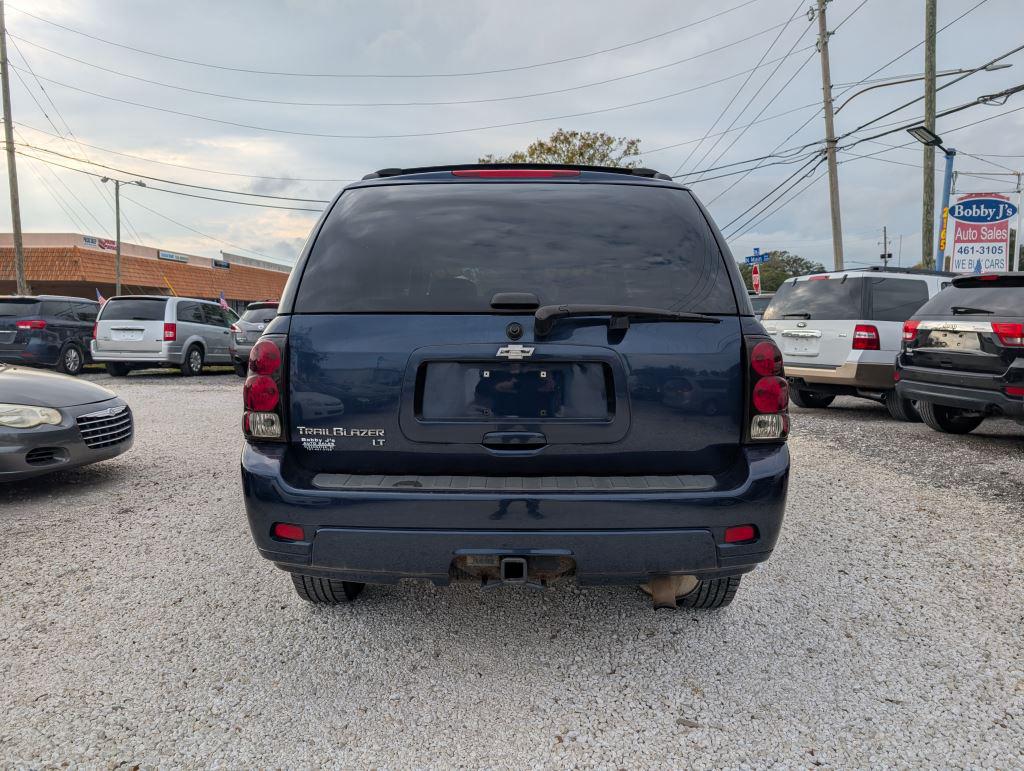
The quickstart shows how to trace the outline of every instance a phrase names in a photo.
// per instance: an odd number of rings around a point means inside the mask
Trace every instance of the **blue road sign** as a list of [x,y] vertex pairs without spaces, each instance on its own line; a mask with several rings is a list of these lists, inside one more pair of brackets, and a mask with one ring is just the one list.
[[770,257],[770,253],[762,254],[759,248],[755,247],[753,250],[753,254],[745,257],[746,264],[751,265],[765,263]]

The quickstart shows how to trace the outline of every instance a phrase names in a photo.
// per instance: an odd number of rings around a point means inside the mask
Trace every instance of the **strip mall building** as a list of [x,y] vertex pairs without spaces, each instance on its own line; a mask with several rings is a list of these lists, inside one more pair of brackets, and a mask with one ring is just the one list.
[[[233,309],[241,311],[248,302],[279,299],[290,270],[288,266],[222,252],[219,260],[133,244],[121,241],[121,274],[122,294],[158,294],[218,300],[222,292]],[[30,293],[74,296],[95,299],[97,290],[107,298],[115,294],[115,242],[76,233],[25,233],[23,237],[27,279]],[[16,281],[12,233],[0,234],[0,295],[16,293]]]

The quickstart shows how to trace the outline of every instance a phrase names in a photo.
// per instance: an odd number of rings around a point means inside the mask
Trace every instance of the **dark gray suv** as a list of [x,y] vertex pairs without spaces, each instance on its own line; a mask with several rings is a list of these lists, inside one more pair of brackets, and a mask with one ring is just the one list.
[[90,343],[100,304],[94,301],[76,297],[41,295],[37,296],[0,296],[0,362],[4,363],[47,367],[72,375],[79,375],[89,359]]

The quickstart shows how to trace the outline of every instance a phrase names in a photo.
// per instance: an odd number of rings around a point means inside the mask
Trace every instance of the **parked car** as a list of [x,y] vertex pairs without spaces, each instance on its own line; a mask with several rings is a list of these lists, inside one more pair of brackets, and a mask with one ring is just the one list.
[[902,352],[899,358],[897,390],[903,399],[915,399],[924,422],[937,431],[960,434],[975,430],[987,417],[1004,416],[1024,421],[1024,272],[958,276],[951,285],[927,303],[904,324]]
[[97,302],[83,298],[45,295],[35,296],[0,296],[0,362],[23,365],[47,367],[71,375],[79,375],[88,361],[93,327],[100,306]]
[[131,448],[133,440],[133,417],[128,405],[112,392],[93,383],[50,372],[0,364],[0,482],[24,479],[62,469],[74,468],[115,457]]
[[248,361],[250,350],[265,328],[277,315],[278,302],[255,302],[248,305],[239,320],[232,325],[229,345],[233,364],[237,375],[241,377],[246,377],[248,372]]
[[378,171],[341,191],[316,227],[285,287],[278,314],[252,349],[244,394],[243,492],[252,534],[261,554],[290,573],[300,598],[330,604],[355,597],[366,583],[393,583],[412,577],[446,585],[452,578],[538,586],[571,575],[579,582],[647,585],[657,606],[721,607],[733,600],[743,574],[770,557],[781,528],[789,475],[787,392],[780,351],[754,318],[737,265],[707,212],[688,189],[651,170],[566,166],[471,166]]
[[221,307],[218,303],[195,298],[131,295],[111,297],[103,307],[98,318],[92,344],[92,356],[95,361],[106,363],[107,372],[116,377],[126,376],[132,369],[175,366],[186,376],[200,375],[205,364],[230,364],[230,326],[239,319],[233,311]]
[[898,268],[870,268],[815,274],[789,279],[777,291],[763,318],[764,327],[782,349],[791,400],[800,407],[821,408],[829,406],[838,394],[856,396],[882,402],[895,420],[920,421],[911,400],[898,396],[894,376],[904,323],[926,302],[951,282],[953,275]]
[[750,293],[749,298],[756,318],[761,320],[765,311],[774,297],[774,293],[766,293],[758,295]]

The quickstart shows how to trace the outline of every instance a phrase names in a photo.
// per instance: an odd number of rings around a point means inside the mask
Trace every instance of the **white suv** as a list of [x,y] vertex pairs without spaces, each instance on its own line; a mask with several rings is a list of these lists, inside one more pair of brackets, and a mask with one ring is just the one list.
[[953,274],[894,268],[871,268],[809,275],[787,280],[777,291],[763,318],[765,328],[781,348],[792,401],[800,407],[827,407],[837,395],[853,395],[883,402],[894,419],[913,421],[920,420],[911,401],[898,398],[895,389],[895,362],[901,346],[903,322],[910,318],[918,308],[950,284]]

